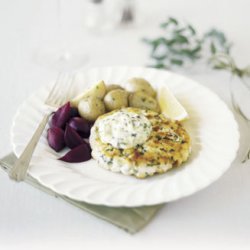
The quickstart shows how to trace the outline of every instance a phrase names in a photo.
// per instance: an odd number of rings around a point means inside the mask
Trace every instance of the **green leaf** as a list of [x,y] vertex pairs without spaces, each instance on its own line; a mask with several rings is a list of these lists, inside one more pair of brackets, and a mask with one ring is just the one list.
[[175,44],[178,42],[177,41],[176,39],[171,39],[167,41],[165,42],[167,42],[166,45],[169,49],[170,48]]
[[213,42],[211,42],[210,46],[210,50],[212,54],[215,54],[217,51],[215,46]]
[[142,37],[142,42],[146,43],[150,45],[152,45],[154,41],[153,39],[143,38]]
[[189,23],[187,27],[189,29],[192,35],[195,35],[196,33],[195,29],[193,27],[193,25],[192,27]]
[[231,47],[234,45],[231,43],[227,44],[225,47],[225,51],[224,52],[229,55],[231,51]]
[[180,54],[189,56],[190,57],[194,55],[192,54],[194,54],[192,50],[188,49],[181,49],[180,52]]
[[201,50],[202,48],[200,44],[198,44],[192,51],[191,49],[192,53],[193,54],[198,54]]
[[204,34],[206,35],[204,36],[211,37],[223,37],[224,36],[223,32],[220,31],[214,28],[213,28]]
[[163,23],[162,24],[161,22],[160,27],[164,29],[168,27],[169,23],[170,22],[165,22]]
[[167,58],[167,54],[161,55],[159,55],[151,54],[151,58],[161,61]]
[[170,61],[172,64],[180,66],[183,65],[184,61],[183,63],[183,60],[179,59],[171,59]]
[[148,66],[150,67],[160,69],[164,69],[168,68],[165,64],[161,62],[162,63],[157,63],[153,65]]
[[166,29],[170,24],[174,24],[176,27],[178,24],[178,22],[175,18],[169,17],[168,20],[160,24],[160,27],[164,29]]
[[152,53],[153,53],[157,50],[160,45],[166,46],[164,45],[166,45],[168,41],[163,37],[161,37],[156,40],[154,42],[152,46]]
[[227,40],[224,33],[216,29],[211,29],[209,32],[205,33],[204,37],[207,38],[211,38],[215,39],[222,45],[224,45],[227,41]]
[[174,18],[173,17],[169,17],[169,22],[174,24],[177,25],[178,25],[178,21]]
[[[212,54],[214,54],[218,52],[224,53],[230,55],[230,51],[232,44],[228,42],[226,37],[224,33],[216,29],[212,29],[204,35],[204,42],[209,41],[210,43],[210,50]],[[213,41],[213,45],[211,44]],[[214,53],[214,49],[215,47],[215,51]],[[215,45],[217,44],[218,46]]]
[[151,54],[154,53],[161,44],[165,45],[169,42],[163,37],[160,37],[156,39],[145,39],[144,37],[143,42],[144,42],[151,46]]
[[182,35],[178,34],[174,37],[173,41],[174,39],[177,43],[184,44],[188,44],[189,42],[188,38]]
[[214,65],[213,68],[217,70],[219,70],[226,69],[221,65]]
[[177,34],[181,34],[182,32],[186,30],[185,26],[184,28],[182,28],[172,31]]

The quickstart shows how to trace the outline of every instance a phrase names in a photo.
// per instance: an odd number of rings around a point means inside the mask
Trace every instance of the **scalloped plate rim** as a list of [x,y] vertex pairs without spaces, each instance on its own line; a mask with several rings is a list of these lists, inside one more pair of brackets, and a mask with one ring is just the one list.
[[[156,72],[160,72],[175,77],[185,80],[190,81],[200,87],[208,93],[216,97],[220,104],[224,106],[225,110],[231,115],[231,120],[236,128],[235,133],[235,137],[234,152],[231,156],[231,159],[227,161],[229,162],[226,167],[216,175],[213,176],[213,178],[207,179],[207,183],[203,182],[203,185],[197,186],[196,185],[195,189],[185,193],[181,193],[170,198],[166,196],[154,199],[144,199],[144,201],[132,201],[124,203],[124,201],[106,200],[95,199],[92,197],[86,197],[79,199],[79,196],[63,192],[51,185],[47,185],[45,180],[45,182],[35,176],[32,175],[32,170],[30,174],[35,178],[42,184],[46,186],[52,190],[62,195],[66,195],[66,196],[75,200],[88,202],[89,203],[99,205],[103,205],[116,207],[119,206],[134,207],[144,205],[153,205],[165,202],[170,202],[191,195],[208,186],[212,183],[217,180],[228,170],[236,155],[239,145],[239,130],[238,125],[232,113],[225,103],[221,99],[220,97],[208,88],[196,82],[191,79],[181,75],[167,71],[139,67],[115,66],[115,67],[112,66],[108,67],[92,68],[86,71],[81,71],[80,74],[86,74],[91,71],[110,70],[112,71],[124,68],[129,69]],[[32,96],[35,96],[43,90],[39,89],[38,91],[34,93],[20,105],[14,117],[13,118],[13,122],[11,128],[11,142],[14,153],[18,155],[16,144],[14,140],[15,134],[15,129],[17,126],[16,121],[20,116],[21,111],[25,104],[29,101]]]

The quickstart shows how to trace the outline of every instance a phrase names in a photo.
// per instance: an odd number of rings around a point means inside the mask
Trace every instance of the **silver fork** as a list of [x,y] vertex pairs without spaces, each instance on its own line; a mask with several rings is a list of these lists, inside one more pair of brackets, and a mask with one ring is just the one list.
[[49,107],[54,108],[52,109],[58,108],[69,100],[69,94],[71,93],[74,77],[64,74],[59,74],[54,84],[45,101],[45,105],[48,106],[48,112],[44,116],[33,135],[31,139],[20,156],[15,163],[13,167],[9,173],[9,177],[14,180],[19,182],[24,180],[27,174],[29,166],[33,153],[40,138],[47,123],[52,112],[51,109],[49,111]]

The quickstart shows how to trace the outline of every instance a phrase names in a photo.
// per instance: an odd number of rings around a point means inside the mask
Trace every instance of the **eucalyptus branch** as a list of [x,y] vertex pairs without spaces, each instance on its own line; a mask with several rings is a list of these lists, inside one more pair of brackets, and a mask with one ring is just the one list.
[[189,24],[182,24],[174,18],[170,17],[166,22],[160,24],[160,27],[163,31],[163,35],[157,38],[153,39],[143,39],[144,42],[148,44],[151,48],[150,57],[154,62],[152,67],[161,68],[170,68],[175,65],[176,66],[183,66],[188,60],[193,62],[197,60],[201,57],[200,53],[201,49],[201,45],[202,41],[197,37],[195,29]]
[[213,66],[213,68],[221,70],[221,69],[230,71],[231,73],[240,77],[247,76],[249,76],[250,78],[250,65],[249,65],[244,68],[239,68],[236,64],[234,59],[229,55],[221,53],[218,53],[214,55],[209,59],[210,62]]
[[[204,34],[203,36],[199,36],[193,25],[186,23],[182,23],[173,17],[169,17],[166,21],[160,24],[160,27],[163,31],[163,35],[153,39],[143,39],[143,41],[151,47],[150,58],[153,63],[150,67],[162,68],[183,67],[186,63],[190,62],[194,63],[203,57],[207,57],[207,60],[214,69],[229,71],[241,77],[244,76],[250,76],[250,65],[244,68],[239,68],[230,54],[232,44],[227,38],[223,32],[216,29],[212,29]],[[209,49],[208,53],[206,50],[207,46]]]

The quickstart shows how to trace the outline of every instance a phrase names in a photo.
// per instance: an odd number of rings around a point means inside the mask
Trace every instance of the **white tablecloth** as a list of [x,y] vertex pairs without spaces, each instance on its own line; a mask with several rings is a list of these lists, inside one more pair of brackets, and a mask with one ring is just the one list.
[[[166,205],[146,228],[137,234],[132,236],[117,228],[103,221],[30,187],[25,183],[17,184],[10,181],[4,172],[0,171],[0,249],[117,249],[250,249],[250,166],[249,162],[243,165],[236,159],[227,173],[214,184],[190,197]],[[159,21],[170,15],[192,22],[202,32],[211,27],[218,27],[225,31],[235,45],[233,53],[241,65],[250,62],[250,34],[249,29],[250,17],[249,13],[250,2],[242,0],[206,0],[202,1],[194,0],[185,1],[175,0],[162,0],[140,1],[141,25],[136,28],[118,30],[102,34],[93,34],[86,31],[83,26],[84,0],[62,1],[65,32],[72,41],[81,43],[89,57],[89,62],[85,67],[115,65],[143,65],[147,64],[148,52],[147,47],[140,42],[142,37],[157,34]],[[9,132],[13,116],[20,103],[34,91],[56,77],[56,72],[38,66],[31,60],[36,47],[42,47],[46,41],[55,36],[56,24],[56,7],[57,1],[45,0],[11,0],[7,1],[1,0],[0,5],[0,101],[1,124],[0,129],[1,138],[0,149],[1,156],[11,151]],[[206,70],[193,72],[189,71],[185,73],[215,91],[228,103],[228,93],[229,74],[225,73]]]

